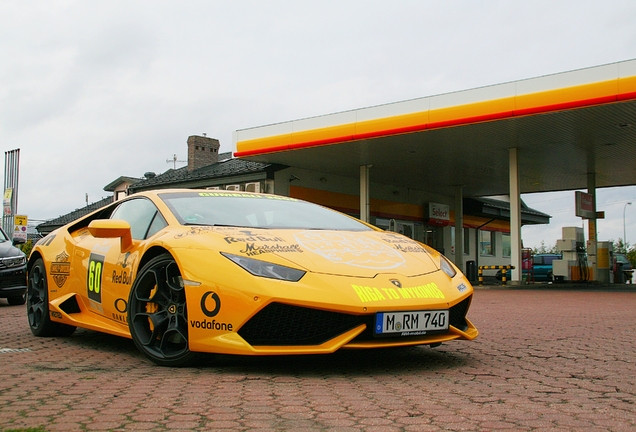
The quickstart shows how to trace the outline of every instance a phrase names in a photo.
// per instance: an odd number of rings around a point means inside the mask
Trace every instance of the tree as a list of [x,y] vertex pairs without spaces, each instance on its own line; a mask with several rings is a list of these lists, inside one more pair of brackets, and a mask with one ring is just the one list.
[[628,254],[627,253],[631,246],[629,242],[624,242],[623,238],[619,238],[617,241],[611,240],[613,244],[613,249],[614,253]]
[[532,249],[534,255],[535,254],[555,253],[559,253],[558,252],[556,245],[556,241],[555,243],[551,248],[547,248],[544,241],[542,239],[541,244],[538,248],[536,247]]
[[632,268],[636,268],[636,246],[632,246],[627,252],[626,255],[628,259],[632,265]]
[[628,242],[624,242],[622,238],[619,238],[618,241],[610,240],[613,244],[613,250],[615,254],[620,253],[626,255],[628,260],[631,262],[633,268],[636,267],[636,245],[632,245]]

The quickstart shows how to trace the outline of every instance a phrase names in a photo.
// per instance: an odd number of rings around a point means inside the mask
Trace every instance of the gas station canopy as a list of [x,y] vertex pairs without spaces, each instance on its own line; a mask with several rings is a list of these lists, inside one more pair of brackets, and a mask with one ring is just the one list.
[[266,163],[274,163],[354,178],[359,177],[359,167],[373,165],[370,174],[372,182],[425,190],[451,195],[462,185],[465,198],[509,194],[509,151],[516,148],[520,193],[527,193],[582,189],[588,187],[588,174],[595,174],[595,187],[636,185],[636,59],[611,64],[458,92],[444,94],[237,131],[235,135],[235,156]]

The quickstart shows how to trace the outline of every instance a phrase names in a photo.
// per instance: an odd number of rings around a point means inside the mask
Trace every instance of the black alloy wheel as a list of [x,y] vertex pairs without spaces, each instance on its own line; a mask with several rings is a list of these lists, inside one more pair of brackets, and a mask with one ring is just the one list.
[[50,320],[48,299],[48,286],[45,267],[43,260],[39,257],[35,262],[28,274],[26,299],[27,307],[27,315],[31,331],[34,335],[43,337],[50,336],[70,336],[76,329],[77,327],[55,322]]
[[130,292],[128,306],[128,321],[132,339],[139,350],[155,363],[162,366],[182,366],[192,361],[196,355],[189,350],[186,299],[182,278],[177,264],[170,254],[163,254],[152,259],[142,268],[134,282]]

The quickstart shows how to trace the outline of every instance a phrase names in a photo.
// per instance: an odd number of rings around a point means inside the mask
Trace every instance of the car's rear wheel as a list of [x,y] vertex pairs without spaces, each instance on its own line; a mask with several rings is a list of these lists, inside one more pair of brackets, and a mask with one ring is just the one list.
[[27,316],[32,333],[37,336],[70,336],[76,329],[77,327],[51,321],[49,315],[48,288],[45,265],[42,259],[37,259],[28,274],[26,299],[27,307]]
[[11,296],[7,298],[9,305],[24,305],[26,301],[26,294],[21,294],[23,295],[15,296]]
[[156,364],[164,366],[181,366],[192,361],[195,353],[190,352],[188,341],[188,328],[186,298],[182,278],[177,264],[170,254],[163,254],[149,261],[140,271],[131,288],[128,305],[128,322],[132,338],[137,348]]

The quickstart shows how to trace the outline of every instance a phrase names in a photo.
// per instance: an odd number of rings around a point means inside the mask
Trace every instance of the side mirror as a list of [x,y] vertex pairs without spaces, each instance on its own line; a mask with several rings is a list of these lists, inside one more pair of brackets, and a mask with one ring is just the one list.
[[26,242],[27,241],[23,238],[19,237],[14,237],[12,241],[14,246],[17,245],[25,244]]
[[133,244],[130,224],[123,220],[99,219],[91,222],[88,226],[88,230],[93,237],[100,238],[121,238],[121,251],[125,252],[131,249]]

